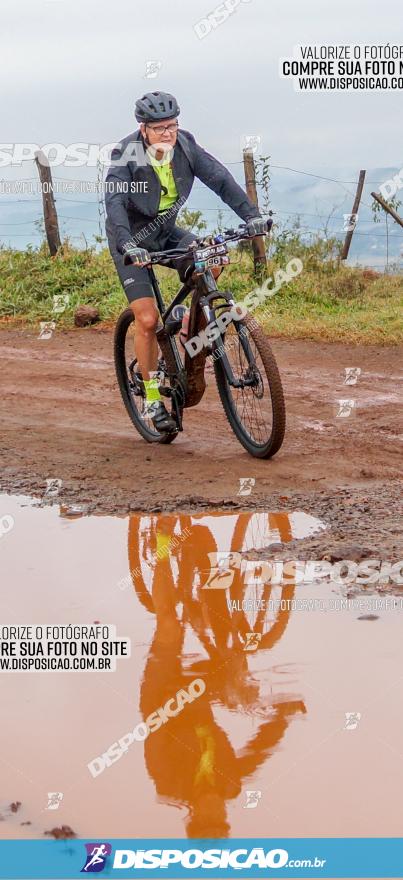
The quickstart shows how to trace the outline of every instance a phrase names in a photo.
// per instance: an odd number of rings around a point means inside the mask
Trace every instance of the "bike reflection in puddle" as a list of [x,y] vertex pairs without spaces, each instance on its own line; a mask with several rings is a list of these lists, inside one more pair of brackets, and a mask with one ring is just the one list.
[[[294,538],[292,513],[243,514],[131,516],[129,527],[129,560],[135,590],[140,601],[155,618],[155,630],[145,666],[140,693],[140,709],[144,719],[199,677],[207,686],[202,696],[185,705],[180,713],[147,737],[144,743],[146,768],[154,784],[160,801],[187,808],[186,833],[191,838],[229,837],[226,802],[238,798],[246,781],[251,788],[251,778],[277,748],[295,714],[306,712],[305,703],[291,694],[260,697],[261,681],[248,670],[251,657],[247,647],[251,640],[256,643],[254,653],[272,648],[286,630],[290,614],[285,603],[276,611],[255,610],[257,603],[242,611],[242,597],[268,600],[276,588],[269,584],[245,586],[240,568],[235,568],[228,589],[206,589],[211,573],[211,555],[222,551],[223,526],[227,543],[232,551],[258,549],[276,541],[287,542]],[[239,751],[234,749],[225,731],[215,719],[214,708],[229,709],[236,726],[236,717],[248,715],[258,722],[257,730]],[[277,589],[282,599],[293,599],[295,583]]]

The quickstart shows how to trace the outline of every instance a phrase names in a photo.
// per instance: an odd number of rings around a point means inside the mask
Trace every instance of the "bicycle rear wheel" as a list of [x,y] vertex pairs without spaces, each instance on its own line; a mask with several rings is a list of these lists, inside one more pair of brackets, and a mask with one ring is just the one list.
[[214,368],[217,385],[223,407],[232,429],[240,442],[251,455],[258,458],[271,458],[280,448],[284,438],[286,421],[284,395],[278,367],[268,339],[260,326],[249,315],[243,320],[231,323],[223,337],[226,353],[236,380],[243,380],[250,383],[241,388],[235,388],[229,384],[221,359],[214,359]]
[[[133,424],[144,439],[151,443],[169,444],[177,437],[177,432],[167,433],[158,432],[147,414],[145,406],[146,402],[144,388],[139,369],[134,347],[134,337],[130,331],[131,325],[135,321],[132,309],[126,309],[119,317],[115,328],[114,351],[115,369],[120,390],[125,407]],[[162,386],[169,384],[167,376],[163,375],[161,379]],[[159,362],[164,373],[164,365],[160,357]]]

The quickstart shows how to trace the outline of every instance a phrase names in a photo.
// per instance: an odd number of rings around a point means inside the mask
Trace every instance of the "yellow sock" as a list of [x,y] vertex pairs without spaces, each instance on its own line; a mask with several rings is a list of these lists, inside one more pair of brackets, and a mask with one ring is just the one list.
[[163,558],[169,555],[169,549],[171,541],[170,536],[163,533],[164,532],[157,531],[157,549],[156,553],[158,558]]
[[160,392],[158,386],[158,380],[155,378],[153,378],[148,380],[144,380],[144,384],[146,396],[146,399],[149,403],[161,400]]

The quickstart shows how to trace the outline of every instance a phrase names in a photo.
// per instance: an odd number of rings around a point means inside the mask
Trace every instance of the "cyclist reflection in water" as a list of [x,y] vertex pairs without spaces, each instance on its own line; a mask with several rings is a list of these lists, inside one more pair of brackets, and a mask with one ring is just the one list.
[[[197,598],[193,597],[195,580],[201,586],[207,582],[210,571],[209,553],[218,551],[215,541],[208,526],[191,524],[190,517],[180,516],[181,531],[187,526],[191,532],[177,553],[178,577],[174,579],[169,555],[158,559],[155,565],[151,593],[156,619],[156,628],[145,667],[140,696],[140,708],[144,719],[196,678],[202,678],[207,686],[204,694],[185,706],[181,712],[148,736],[144,744],[146,766],[160,799],[188,808],[186,831],[190,838],[208,838],[227,837],[231,831],[227,819],[226,802],[239,796],[244,781],[253,774],[273,752],[285,733],[292,715],[306,711],[303,701],[277,697],[268,707],[259,702],[259,683],[248,672],[248,655],[244,652],[245,632],[251,628],[243,612],[229,613],[226,590],[197,590]],[[214,718],[212,703],[261,718],[258,730],[240,751],[235,751],[227,735]],[[190,625],[208,654],[208,660],[192,661],[193,654],[182,657],[186,629]],[[290,611],[280,611],[273,627],[263,636],[258,648],[271,647],[284,631]],[[178,520],[177,515],[159,517],[154,551],[168,541]],[[230,598],[243,595],[240,570],[235,569]],[[132,517],[129,533],[129,545],[138,539],[138,517]],[[287,514],[274,514],[283,532],[290,532]],[[136,578],[136,590],[140,597],[145,583]],[[183,601],[182,620],[178,616],[177,605]],[[294,586],[282,591],[292,598]]]

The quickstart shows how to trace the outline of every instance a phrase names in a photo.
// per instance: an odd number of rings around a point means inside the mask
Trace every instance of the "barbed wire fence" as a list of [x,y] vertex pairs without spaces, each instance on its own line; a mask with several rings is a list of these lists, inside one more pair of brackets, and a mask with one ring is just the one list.
[[[97,180],[82,180],[78,182],[93,187],[94,198],[78,198],[55,194],[58,220],[62,221],[69,242],[78,247],[88,247],[88,237],[100,246],[106,242],[105,227],[106,214],[104,196],[105,167],[98,159],[96,171]],[[24,238],[26,244],[37,246],[43,241],[43,233],[38,230],[38,223],[44,220],[41,209],[42,197],[40,193],[21,198],[17,192],[15,198],[9,198],[7,191],[3,200],[1,185],[4,180],[0,182],[0,242],[4,248],[11,239]],[[307,239],[320,235],[326,229],[327,236],[346,240],[345,218],[359,212],[350,209],[341,214],[335,212],[345,206],[343,202],[335,206],[334,195],[326,196],[329,208],[325,214],[322,208],[316,211],[294,210],[283,210],[274,203],[269,205],[279,223],[294,223],[298,228],[299,234]],[[336,185],[346,203],[347,197],[351,206],[357,195],[358,180],[321,175],[314,172],[270,162],[270,190],[273,191],[277,172],[285,172],[291,175]],[[371,231],[373,219],[361,219],[359,223],[355,221],[353,230],[354,240],[374,239],[376,249],[385,246],[385,271],[389,270],[389,254],[391,240],[398,239],[397,222],[383,233]],[[208,231],[212,230],[221,218],[234,217],[233,210],[222,205],[215,208],[193,203],[198,201],[198,193],[206,188],[196,180],[192,189],[192,210],[197,209],[206,217]],[[38,208],[36,215],[30,220],[3,220],[3,212],[24,204]],[[373,195],[371,188],[382,186],[384,181],[371,179],[363,181],[360,201],[362,206],[373,212]],[[85,205],[93,216],[82,216],[80,206],[73,214],[65,212],[69,204],[73,206]],[[223,161],[224,165],[240,171],[244,165],[244,158],[234,161]],[[18,178],[18,185],[37,183],[37,177]],[[72,178],[54,175],[52,179],[67,185],[73,183]],[[255,178],[258,202],[262,205],[263,198],[262,187]],[[362,264],[370,268],[380,268],[380,263],[371,263],[365,258]],[[77,224],[88,224],[81,231],[77,232]],[[312,196],[308,188],[304,196],[307,201]],[[255,171],[259,160],[254,158],[253,164]],[[326,197],[321,193],[322,202]],[[354,261],[359,262],[357,254]],[[278,195],[276,201],[281,203]]]

